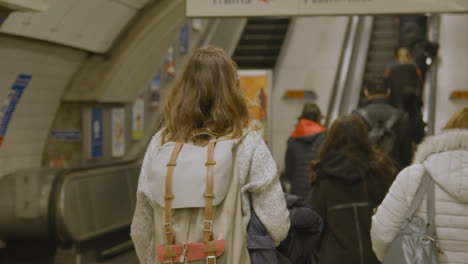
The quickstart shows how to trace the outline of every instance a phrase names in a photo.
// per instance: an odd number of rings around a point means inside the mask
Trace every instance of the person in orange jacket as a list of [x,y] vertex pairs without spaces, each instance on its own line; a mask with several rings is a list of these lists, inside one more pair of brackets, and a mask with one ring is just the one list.
[[291,181],[291,194],[296,195],[305,199],[308,195],[311,189],[311,185],[309,169],[310,162],[315,159],[322,142],[324,141],[326,128],[319,123],[323,116],[317,105],[312,103],[305,103],[301,114],[298,118],[299,121],[289,139],[287,145],[287,150],[285,160],[285,171],[286,177]]

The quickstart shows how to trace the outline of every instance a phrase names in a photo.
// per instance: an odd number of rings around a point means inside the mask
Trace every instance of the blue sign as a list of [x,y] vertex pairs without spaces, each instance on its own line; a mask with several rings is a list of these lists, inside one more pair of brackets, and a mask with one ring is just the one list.
[[52,130],[50,134],[51,139],[58,141],[66,141],[77,142],[81,140],[81,134],[79,130]]
[[0,114],[0,147],[2,144],[7,131],[8,126],[13,114],[20,99],[25,89],[28,85],[31,79],[31,75],[20,74],[17,78],[15,82],[8,95],[7,104],[2,107]]
[[189,28],[188,24],[185,24],[182,29],[181,31],[180,40],[180,51],[181,53],[185,53],[188,51],[189,39]]
[[99,158],[103,156],[103,110],[100,108],[92,108],[91,111],[91,158]]
[[153,78],[151,82],[150,88],[151,92],[151,103],[154,108],[155,107],[159,106],[160,100],[160,94],[161,80],[160,75],[161,77],[161,73],[158,69],[158,71],[154,77]]

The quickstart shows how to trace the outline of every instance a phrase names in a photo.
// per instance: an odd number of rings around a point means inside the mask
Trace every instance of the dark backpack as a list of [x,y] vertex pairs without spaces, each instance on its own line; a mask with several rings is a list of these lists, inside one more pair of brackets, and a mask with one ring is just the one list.
[[396,134],[393,129],[395,125],[403,114],[399,111],[395,111],[387,120],[380,120],[374,119],[369,115],[365,109],[360,109],[356,111],[363,119],[370,129],[368,133],[371,143],[388,155],[392,153],[395,147],[396,139]]
[[253,209],[251,211],[251,218],[247,230],[248,235],[247,240],[247,244],[252,264],[318,264],[318,254],[315,250],[320,242],[321,232],[323,228],[323,223],[321,218],[302,198],[292,195],[286,195],[285,197],[290,216],[291,226],[286,239],[282,241],[279,246],[275,248],[271,237],[266,229],[256,215]]

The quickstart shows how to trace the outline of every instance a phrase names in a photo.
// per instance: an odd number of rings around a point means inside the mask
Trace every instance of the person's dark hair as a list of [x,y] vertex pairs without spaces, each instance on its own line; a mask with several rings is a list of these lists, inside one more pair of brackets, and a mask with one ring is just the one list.
[[319,108],[316,104],[312,103],[305,103],[301,114],[298,118],[298,120],[303,119],[303,118],[306,119],[319,123],[323,116]]
[[384,94],[388,93],[387,92],[388,87],[386,87],[385,82],[383,78],[375,78],[368,81],[367,82],[365,86],[365,88],[367,91],[369,95]]
[[316,173],[320,168],[320,164],[326,157],[329,152],[338,152],[344,154],[347,159],[352,160],[356,167],[360,169],[359,173],[363,180],[364,188],[371,193],[374,190],[367,190],[366,183],[369,179],[366,177],[375,175],[379,177],[385,188],[389,187],[393,181],[396,172],[391,160],[382,152],[372,145],[368,137],[367,127],[359,117],[355,114],[341,117],[334,121],[327,133],[325,141],[323,144],[317,160],[311,162],[311,177],[313,181],[317,178]]

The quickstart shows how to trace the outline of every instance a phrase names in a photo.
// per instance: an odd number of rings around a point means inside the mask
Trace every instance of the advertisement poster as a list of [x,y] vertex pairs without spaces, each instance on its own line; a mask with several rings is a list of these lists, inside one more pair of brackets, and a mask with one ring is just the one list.
[[182,27],[180,35],[180,52],[184,54],[187,53],[189,46],[189,28],[188,24],[186,24]]
[[138,96],[135,100],[133,105],[132,136],[133,140],[140,140],[143,138],[144,124],[144,100],[143,96]]
[[31,75],[26,75],[20,74],[15,81],[12,88],[9,92],[5,105],[3,105],[0,111],[0,147],[2,146],[7,130],[10,121],[18,103],[21,98],[25,88],[27,87],[31,79]]
[[151,106],[154,107],[158,107],[160,104],[160,98],[161,78],[161,71],[158,70],[158,71],[154,77],[153,78],[150,85],[151,97]]
[[268,142],[269,138],[269,125],[268,121],[269,115],[269,108],[270,84],[271,86],[270,77],[270,71],[254,70],[239,70],[239,86],[250,101],[251,105],[249,106],[250,118],[250,125],[253,126],[261,127],[260,133],[261,132],[265,141]]
[[175,75],[175,57],[174,46],[176,45],[171,45],[168,50],[166,56],[166,72],[169,77],[173,78]]
[[113,108],[112,111],[112,156],[115,157],[119,157],[124,155],[125,153],[125,115],[124,108]]
[[103,110],[100,108],[92,108],[91,111],[91,158],[99,158],[103,156]]

